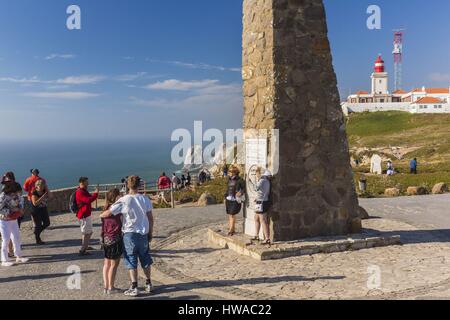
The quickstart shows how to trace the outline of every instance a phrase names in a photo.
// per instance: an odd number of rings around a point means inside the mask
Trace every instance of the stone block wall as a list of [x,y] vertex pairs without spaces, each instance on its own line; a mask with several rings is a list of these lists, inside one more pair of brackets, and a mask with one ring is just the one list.
[[269,150],[269,160],[275,152],[279,151],[279,170],[273,181],[273,196],[274,204],[271,214],[271,228],[273,240],[293,240],[315,236],[340,235],[358,231],[358,202],[353,181],[343,114],[341,109],[336,76],[333,68],[324,7],[321,0],[244,0],[243,64],[244,120],[244,129],[279,129],[279,150]]

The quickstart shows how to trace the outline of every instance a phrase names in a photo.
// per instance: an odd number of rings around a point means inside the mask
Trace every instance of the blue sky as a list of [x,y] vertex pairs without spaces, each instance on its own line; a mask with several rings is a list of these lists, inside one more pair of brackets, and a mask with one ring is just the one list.
[[[204,120],[204,127],[225,128],[239,128],[242,122],[241,71],[242,0],[198,0],[192,1],[170,0],[69,0],[0,0],[0,136],[4,139],[117,139],[130,137],[169,138],[172,131],[178,127],[192,129],[194,120]],[[407,27],[405,42],[404,87],[424,86],[450,86],[450,63],[448,57],[450,50],[448,13],[450,4],[447,0],[420,1],[416,0],[375,1],[355,0],[325,0],[335,66],[342,95],[346,95],[350,90],[369,89],[369,78],[373,62],[379,52],[383,54],[387,64],[388,71],[392,73],[392,28]],[[82,12],[82,30],[70,31],[66,28],[66,8],[71,4],[80,5]],[[382,8],[382,30],[371,31],[366,28],[366,8],[373,3]]]

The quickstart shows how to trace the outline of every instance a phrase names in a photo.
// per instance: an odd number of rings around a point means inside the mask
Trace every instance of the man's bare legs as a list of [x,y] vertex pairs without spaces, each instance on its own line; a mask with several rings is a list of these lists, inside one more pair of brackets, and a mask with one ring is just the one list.
[[89,246],[90,241],[92,234],[92,233],[90,234],[86,234],[82,235],[82,245],[81,250],[82,252],[86,252]]

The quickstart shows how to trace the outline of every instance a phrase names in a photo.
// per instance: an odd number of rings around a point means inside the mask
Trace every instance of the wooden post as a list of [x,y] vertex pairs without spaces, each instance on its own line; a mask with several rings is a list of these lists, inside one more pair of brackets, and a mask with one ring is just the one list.
[[97,196],[96,203],[95,207],[96,205],[96,211],[98,208],[98,198],[100,195],[100,188],[99,190],[100,185],[98,183],[97,185],[98,195]]
[[171,183],[171,206],[173,210],[175,207],[174,192],[173,186]]

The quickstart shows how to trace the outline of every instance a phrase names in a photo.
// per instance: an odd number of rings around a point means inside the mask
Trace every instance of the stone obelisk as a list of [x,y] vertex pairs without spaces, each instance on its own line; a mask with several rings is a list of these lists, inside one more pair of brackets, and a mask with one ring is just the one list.
[[[343,113],[341,109],[336,77],[333,67],[324,6],[322,0],[244,0],[243,59],[244,129],[279,129],[277,138],[269,132],[267,148],[268,167],[274,171],[272,191],[273,205],[270,215],[271,233],[274,241],[285,241],[317,236],[342,235],[360,231],[361,223],[358,217],[358,202],[352,174]],[[248,208],[246,218],[246,232],[250,234],[253,217],[252,209]]]

